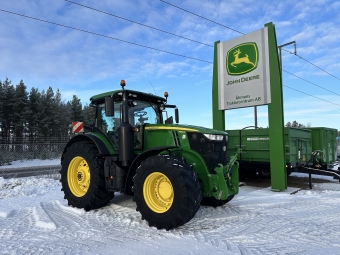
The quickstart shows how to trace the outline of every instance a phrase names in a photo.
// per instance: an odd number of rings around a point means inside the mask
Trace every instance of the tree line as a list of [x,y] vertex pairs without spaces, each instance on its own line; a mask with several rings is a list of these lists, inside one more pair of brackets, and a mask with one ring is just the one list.
[[87,104],[83,107],[80,99],[74,94],[72,100],[66,102],[62,100],[62,96],[58,88],[55,92],[50,86],[47,90],[40,91],[33,87],[29,92],[22,79],[15,87],[7,77],[3,82],[0,79],[0,138],[2,142],[19,140],[23,138],[33,139],[36,138],[63,138],[68,136],[69,132],[69,124],[73,121],[83,121],[88,124],[92,124],[94,117],[94,109]]
[[285,126],[287,127],[302,128],[306,128],[311,127],[311,124],[309,123],[306,125],[305,125],[301,123],[299,123],[295,120],[292,122],[287,122]]

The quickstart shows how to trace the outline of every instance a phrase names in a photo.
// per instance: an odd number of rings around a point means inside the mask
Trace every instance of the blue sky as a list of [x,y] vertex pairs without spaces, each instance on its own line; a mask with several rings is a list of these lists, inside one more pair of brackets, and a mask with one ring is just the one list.
[[[138,90],[162,96],[165,91],[169,92],[169,103],[179,106],[181,123],[212,127],[211,103],[212,64],[178,56],[74,30],[21,17],[0,11],[0,57],[0,77],[2,81],[7,77],[16,85],[22,78],[28,88],[37,87],[41,91],[51,86],[56,91],[58,87],[65,101],[70,100],[74,94],[81,98],[82,104],[88,103],[91,96],[103,92],[118,89],[120,80],[125,78],[128,89]],[[283,69],[324,88],[320,88],[287,73],[283,72],[283,84],[333,103],[329,103],[284,87],[285,122],[296,120],[300,123],[340,129],[340,2],[329,0],[302,1],[250,0],[207,1],[199,0],[167,0],[168,2],[244,33],[248,33],[262,28],[265,23],[272,22],[276,25],[277,40],[279,45],[295,40],[297,44],[297,53],[301,56],[335,76],[331,76],[294,55],[283,51]],[[186,56],[212,62],[213,58],[213,48],[174,36],[82,7],[63,0],[48,1],[44,0],[1,0],[0,9],[18,13],[53,22]],[[158,0],[95,1],[83,0],[73,0],[75,2],[210,45],[219,40],[222,42],[242,35],[236,32],[188,13]],[[254,112],[253,107],[226,111],[226,129],[234,129],[254,125]],[[267,106],[260,106],[258,110],[258,124],[262,127],[268,126]],[[287,46],[285,50],[294,51],[293,46]]]

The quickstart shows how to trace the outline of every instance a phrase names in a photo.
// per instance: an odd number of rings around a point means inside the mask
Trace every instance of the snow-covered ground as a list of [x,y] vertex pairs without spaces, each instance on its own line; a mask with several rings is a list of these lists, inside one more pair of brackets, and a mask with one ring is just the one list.
[[308,190],[308,175],[293,173],[288,180],[289,189],[284,192],[271,192],[269,180],[255,180],[243,182],[239,194],[230,203],[218,208],[214,208],[202,206],[194,218],[183,226],[171,231],[159,230],[150,227],[141,218],[130,196],[117,194],[110,204],[103,208],[88,212],[67,206],[67,201],[63,199],[63,195],[59,181],[47,178],[31,177],[15,179],[4,179],[0,177],[0,254],[163,254],[240,254],[244,255],[257,254],[340,254],[340,183],[330,177],[314,178],[314,190]]
[[4,165],[0,166],[0,169],[17,168],[24,167],[41,166],[60,165],[60,158],[56,158],[58,159],[49,159],[43,160],[39,159],[27,160],[18,160],[12,161],[10,165]]

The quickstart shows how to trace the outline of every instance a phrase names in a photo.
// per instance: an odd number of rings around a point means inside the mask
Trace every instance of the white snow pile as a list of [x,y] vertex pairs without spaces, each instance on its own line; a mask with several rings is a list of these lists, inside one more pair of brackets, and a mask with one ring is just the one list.
[[257,180],[250,182],[246,181],[240,188],[240,193],[226,205],[216,208],[202,206],[194,218],[185,225],[171,231],[159,230],[148,226],[135,209],[136,208],[131,196],[117,194],[108,206],[88,212],[68,206],[58,180],[35,177],[12,179],[0,179],[0,254],[163,254],[240,254],[244,255],[257,254],[340,254],[340,185],[337,180],[327,177],[313,179],[314,185],[313,190],[308,190],[308,176],[293,174],[288,179],[289,188],[283,192],[272,192],[269,181]]
[[46,178],[33,177],[21,178],[15,178],[6,180],[2,177],[0,177],[0,199],[4,198],[24,196],[33,197],[44,194],[48,192],[52,189],[57,187],[60,188],[60,184],[59,180],[50,179]]

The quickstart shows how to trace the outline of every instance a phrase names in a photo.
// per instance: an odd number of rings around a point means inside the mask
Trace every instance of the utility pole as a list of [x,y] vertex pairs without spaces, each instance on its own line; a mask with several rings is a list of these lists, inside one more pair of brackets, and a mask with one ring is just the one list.
[[291,41],[291,42],[283,44],[283,45],[278,46],[279,50],[279,60],[280,68],[281,78],[282,76],[282,48],[289,45],[294,44],[294,53],[296,56],[296,43],[295,41]]
[[[282,48],[289,45],[294,44],[294,53],[296,56],[296,43],[295,41],[291,41],[291,42],[283,44],[283,45],[278,46],[279,52],[279,58],[280,72],[282,78]],[[257,118],[257,106],[254,106],[254,115],[255,127],[256,129],[258,125]]]
[[255,124],[255,128],[259,127],[258,126],[257,119],[257,106],[254,106],[254,114]]

